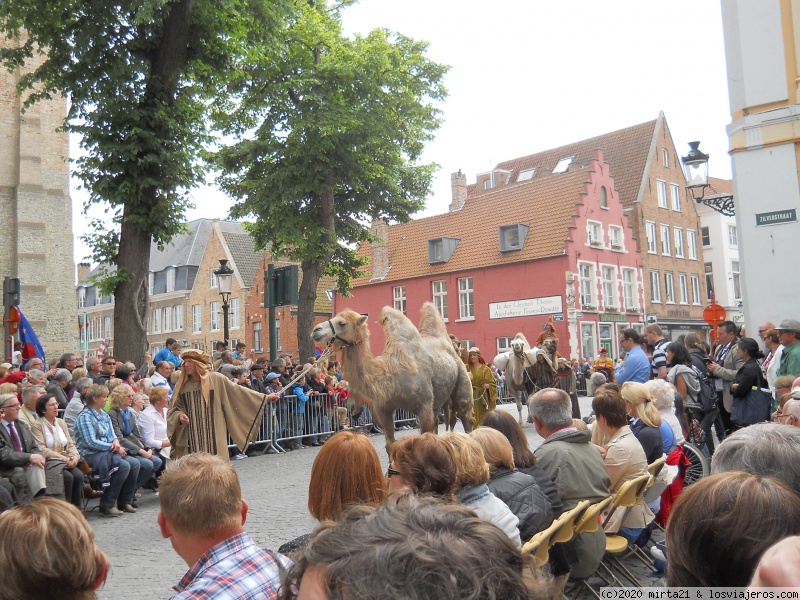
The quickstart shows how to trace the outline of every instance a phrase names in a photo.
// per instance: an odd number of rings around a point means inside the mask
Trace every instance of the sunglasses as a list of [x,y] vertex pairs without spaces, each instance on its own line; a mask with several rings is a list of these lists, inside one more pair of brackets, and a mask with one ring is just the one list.
[[387,478],[391,478],[393,476],[397,476],[401,475],[400,472],[394,469],[393,469],[390,464],[387,468]]

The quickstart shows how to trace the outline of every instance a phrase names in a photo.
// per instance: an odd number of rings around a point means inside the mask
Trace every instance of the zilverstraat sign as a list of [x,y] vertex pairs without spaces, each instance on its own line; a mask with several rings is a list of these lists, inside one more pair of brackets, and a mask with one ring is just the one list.
[[797,222],[797,216],[796,209],[787,209],[783,210],[764,213],[755,213],[756,222],[756,226],[761,226],[774,225],[793,222]]
[[545,297],[490,303],[489,306],[489,319],[496,319],[531,316],[549,315],[563,312],[562,297],[560,296]]

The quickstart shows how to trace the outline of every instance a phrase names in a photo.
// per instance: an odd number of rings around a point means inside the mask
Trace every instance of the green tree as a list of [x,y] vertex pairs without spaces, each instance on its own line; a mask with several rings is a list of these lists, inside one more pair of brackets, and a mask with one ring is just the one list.
[[254,48],[269,48],[266,39],[285,15],[280,0],[80,0],[18,0],[0,3],[0,31],[9,38],[0,50],[0,61],[9,69],[20,68],[38,53],[47,52],[42,65],[20,78],[17,91],[27,95],[25,105],[56,95],[67,95],[70,104],[64,128],[80,135],[83,156],[76,162],[76,172],[89,194],[86,210],[99,203],[109,217],[93,221],[96,234],[87,237],[94,259],[103,266],[99,282],[103,293],[115,293],[115,354],[124,359],[138,361],[147,347],[148,299],[147,277],[152,239],[161,247],[183,229],[188,190],[204,180],[204,170],[197,157],[209,139],[207,124],[211,107],[228,96],[242,79],[240,66],[254,59]]
[[237,200],[230,213],[235,218],[255,216],[249,228],[258,246],[301,262],[303,277],[299,292],[298,343],[301,357],[314,355],[310,336],[318,284],[323,274],[335,275],[340,293],[348,291],[350,279],[363,264],[354,251],[358,244],[369,239],[369,221],[375,217],[404,222],[424,206],[436,164],[416,164],[425,145],[440,124],[440,112],[433,103],[447,96],[441,81],[448,68],[426,58],[427,44],[386,30],[376,30],[367,35],[348,38],[342,33],[338,9],[323,2],[296,1],[294,17],[284,34],[286,40],[280,60],[259,64],[251,71],[248,89],[226,123],[226,132],[238,136],[238,142],[219,151],[220,187]]

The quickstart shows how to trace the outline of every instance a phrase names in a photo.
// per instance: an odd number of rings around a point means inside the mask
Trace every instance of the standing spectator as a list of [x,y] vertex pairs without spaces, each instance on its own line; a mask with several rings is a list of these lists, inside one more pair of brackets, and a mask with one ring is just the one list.
[[[582,499],[595,503],[605,499],[609,496],[610,478],[601,455],[591,443],[591,432],[578,430],[573,425],[570,397],[561,390],[551,389],[541,390],[532,396],[530,407],[536,431],[544,440],[534,453],[537,463],[554,482],[559,492],[565,511],[575,508]],[[602,529],[592,533],[584,533],[575,538],[575,548],[579,561],[572,569],[572,575],[575,579],[588,577],[597,569],[605,553],[606,537]]]
[[71,372],[65,368],[59,368],[54,375],[51,383],[47,387],[46,391],[55,397],[59,405],[59,409],[65,409],[69,400],[66,394],[66,389],[70,384],[72,377]]
[[45,461],[28,426],[19,421],[19,411],[21,406],[16,394],[5,394],[0,396],[0,408],[4,412],[0,423],[0,477],[8,478],[16,490],[16,494],[24,504],[46,492]]
[[[326,371],[316,368],[309,370],[306,378],[308,389],[308,394],[309,400],[306,406],[305,420],[306,434],[312,434],[322,433],[324,431],[323,424],[323,413],[325,409],[325,402],[328,391],[325,381],[327,375]],[[324,436],[320,435],[313,435],[305,439],[306,443],[312,446],[319,446],[325,443]]]
[[720,441],[732,430],[732,424],[730,418],[733,402],[733,398],[730,388],[738,371],[745,362],[738,356],[735,347],[738,336],[738,329],[732,321],[724,321],[717,326],[719,346],[716,353],[714,362],[709,363],[708,367],[714,376],[718,399],[717,403],[719,408],[723,431],[717,430],[717,435]]
[[666,347],[669,343],[669,340],[665,339],[663,335],[663,331],[658,324],[653,323],[646,326],[644,336],[646,342],[653,347],[652,368],[651,372],[652,378],[666,379],[667,375],[667,370]]
[[655,379],[645,384],[654,401],[655,408],[659,411],[662,420],[659,428],[662,434],[663,452],[668,456],[680,445],[684,444],[683,426],[676,413],[675,396],[675,387],[665,380]]
[[[743,400],[753,388],[766,388],[766,382],[757,361],[764,356],[756,341],[751,338],[740,338],[737,343],[736,350],[738,358],[745,362],[737,372],[731,390],[734,404]],[[771,407],[764,407],[764,421],[768,420]]]
[[[134,513],[137,509],[133,506],[137,479],[141,463],[127,455],[116,436],[109,416],[103,411],[108,395],[107,387],[100,385],[93,385],[86,392],[86,407],[79,415],[76,421],[76,445],[81,455],[89,465],[100,472],[102,480],[108,477],[109,485],[105,487],[100,503],[100,513],[106,516],[120,517],[125,512]],[[109,467],[112,463],[119,468],[111,473]],[[112,462],[112,454],[118,455],[121,460]]]
[[166,388],[168,392],[168,396],[172,396],[172,388],[170,384],[170,378],[175,369],[174,365],[169,361],[164,360],[156,363],[156,370],[153,374],[150,379],[153,387],[162,387]]
[[649,361],[641,346],[641,339],[639,334],[634,328],[625,328],[620,333],[620,344],[622,348],[626,353],[624,364],[616,368],[615,373],[615,381],[620,385],[627,382],[633,382],[644,383],[650,379],[651,366]]
[[777,376],[786,375],[792,375],[795,377],[800,377],[800,321],[792,319],[784,319],[776,329],[779,335],[779,339],[784,348],[779,368],[778,367]]
[[[46,394],[37,400],[36,411],[40,418],[34,424],[31,430],[39,448],[48,463],[54,463],[61,469],[52,469],[50,464],[46,465],[48,484],[48,494],[63,497],[78,508],[82,510],[83,486],[83,473],[77,466],[80,456],[74,442],[71,437],[66,423],[58,417],[58,402],[53,396]],[[60,482],[52,481],[59,476],[63,479]]]
[[762,372],[773,395],[774,400],[772,410],[776,409],[778,401],[775,391],[775,381],[782,357],[783,347],[779,340],[779,333],[774,329],[769,329],[763,335],[763,339],[765,346],[769,352],[762,364]]
[[240,484],[235,470],[218,457],[203,453],[194,453],[177,460],[162,478],[158,522],[162,536],[169,539],[174,549],[190,568],[175,588],[176,593],[171,600],[186,600],[202,598],[261,598],[275,600],[280,586],[281,571],[291,565],[288,559],[270,550],[260,548],[244,530],[249,505],[242,497]]

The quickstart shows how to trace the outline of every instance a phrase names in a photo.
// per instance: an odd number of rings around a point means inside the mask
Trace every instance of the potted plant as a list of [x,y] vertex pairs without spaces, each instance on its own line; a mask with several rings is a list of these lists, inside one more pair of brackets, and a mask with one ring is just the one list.
[[617,243],[613,243],[611,246],[611,249],[619,251],[623,249],[622,245]]
[[614,313],[619,312],[619,309],[616,307],[612,306],[604,308],[606,309],[604,310],[609,313]]
[[596,240],[592,240],[591,239],[590,244],[592,247],[602,247],[603,243],[602,241]]
[[593,311],[597,310],[597,307],[593,305],[587,304],[586,304],[582,306],[582,310],[587,311]]
[[626,311],[627,313],[632,314],[637,314],[639,313],[639,309],[637,308],[627,308]]

